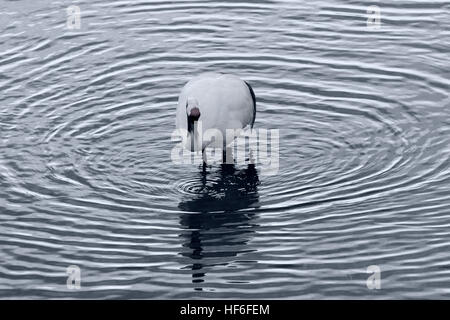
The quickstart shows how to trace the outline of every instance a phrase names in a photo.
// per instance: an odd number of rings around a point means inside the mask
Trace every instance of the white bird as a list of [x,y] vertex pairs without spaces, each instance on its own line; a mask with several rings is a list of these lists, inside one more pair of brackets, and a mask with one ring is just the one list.
[[[226,139],[227,133],[227,129],[243,129],[249,126],[253,129],[256,113],[256,100],[254,92],[252,88],[248,83],[233,75],[216,73],[204,73],[189,81],[182,90],[179,97],[176,118],[176,125],[177,129],[183,129],[186,134],[184,141],[184,147],[191,151],[202,151],[204,162],[206,162],[204,150],[209,146],[219,148],[226,150],[226,145],[232,142]],[[214,142],[216,139],[203,139],[203,134],[210,129],[216,129],[221,132],[223,139],[223,145]],[[201,125],[197,125],[200,121]]]

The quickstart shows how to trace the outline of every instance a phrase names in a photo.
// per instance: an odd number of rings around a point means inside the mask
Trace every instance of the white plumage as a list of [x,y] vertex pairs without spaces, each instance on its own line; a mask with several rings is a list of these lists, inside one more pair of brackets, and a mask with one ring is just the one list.
[[[185,129],[187,134],[185,141],[185,147],[191,151],[203,151],[207,146],[222,147],[226,147],[216,145],[207,140],[202,141],[201,148],[199,144],[193,142],[198,142],[198,135],[202,135],[209,129],[219,129],[225,141],[226,129],[242,129],[248,126],[252,127],[255,120],[256,112],[256,102],[254,92],[250,85],[246,82],[233,75],[214,73],[204,73],[189,81],[182,90],[179,97],[176,118],[176,123],[177,129]],[[201,133],[197,128],[198,122],[201,122]]]

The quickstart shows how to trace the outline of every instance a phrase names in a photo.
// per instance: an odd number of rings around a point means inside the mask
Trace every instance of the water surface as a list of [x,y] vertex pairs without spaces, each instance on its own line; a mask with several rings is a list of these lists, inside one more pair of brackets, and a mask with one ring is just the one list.
[[[448,1],[224,1],[0,1],[0,298],[306,298],[450,298],[450,74],[450,5]],[[193,76],[206,71],[233,73],[250,82],[256,92],[258,113],[255,128],[280,129],[280,168],[277,176],[262,176],[259,167],[213,166],[204,173],[198,166],[179,166],[170,162],[177,96],[182,86]],[[68,290],[66,268],[72,264],[81,267],[81,290]],[[81,10],[81,29],[67,29],[66,7],[77,4]],[[368,265],[381,267],[381,290],[369,290],[366,285]],[[367,27],[367,7],[375,4],[381,8],[381,28]]]

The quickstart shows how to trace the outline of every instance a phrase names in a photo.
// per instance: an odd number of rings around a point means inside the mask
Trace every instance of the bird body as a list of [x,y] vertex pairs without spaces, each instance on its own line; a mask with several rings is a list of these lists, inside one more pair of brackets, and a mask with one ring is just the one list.
[[[210,129],[216,129],[221,133],[224,141],[227,134],[227,129],[243,129],[249,126],[253,127],[256,114],[256,99],[252,88],[248,83],[233,75],[216,73],[204,73],[189,81],[182,90],[179,97],[176,118],[176,123],[177,129],[185,129],[187,136],[185,142],[185,147],[191,151],[203,151],[207,146],[221,147],[225,147],[225,144],[221,146],[214,140],[202,139],[198,138]],[[201,144],[194,143],[201,140]],[[227,144],[233,141],[226,141]],[[201,126],[197,126],[201,122]]]

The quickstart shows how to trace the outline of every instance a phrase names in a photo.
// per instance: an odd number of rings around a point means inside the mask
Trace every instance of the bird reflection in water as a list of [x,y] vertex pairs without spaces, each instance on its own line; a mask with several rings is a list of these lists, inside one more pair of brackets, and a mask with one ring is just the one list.
[[205,268],[219,265],[223,266],[228,264],[231,257],[235,257],[242,253],[252,251],[248,248],[247,244],[257,225],[251,221],[256,217],[252,210],[243,210],[250,208],[257,208],[259,200],[258,191],[259,179],[255,165],[248,165],[247,169],[237,170],[233,164],[222,164],[218,171],[209,172],[205,171],[201,172],[199,177],[202,187],[198,194],[182,200],[178,207],[186,213],[181,214],[180,225],[187,231],[180,236],[185,238],[183,245],[184,249],[181,255],[196,261],[187,267],[192,270],[192,283],[197,284],[196,290],[203,290],[198,285],[204,282],[204,278],[206,274]]

